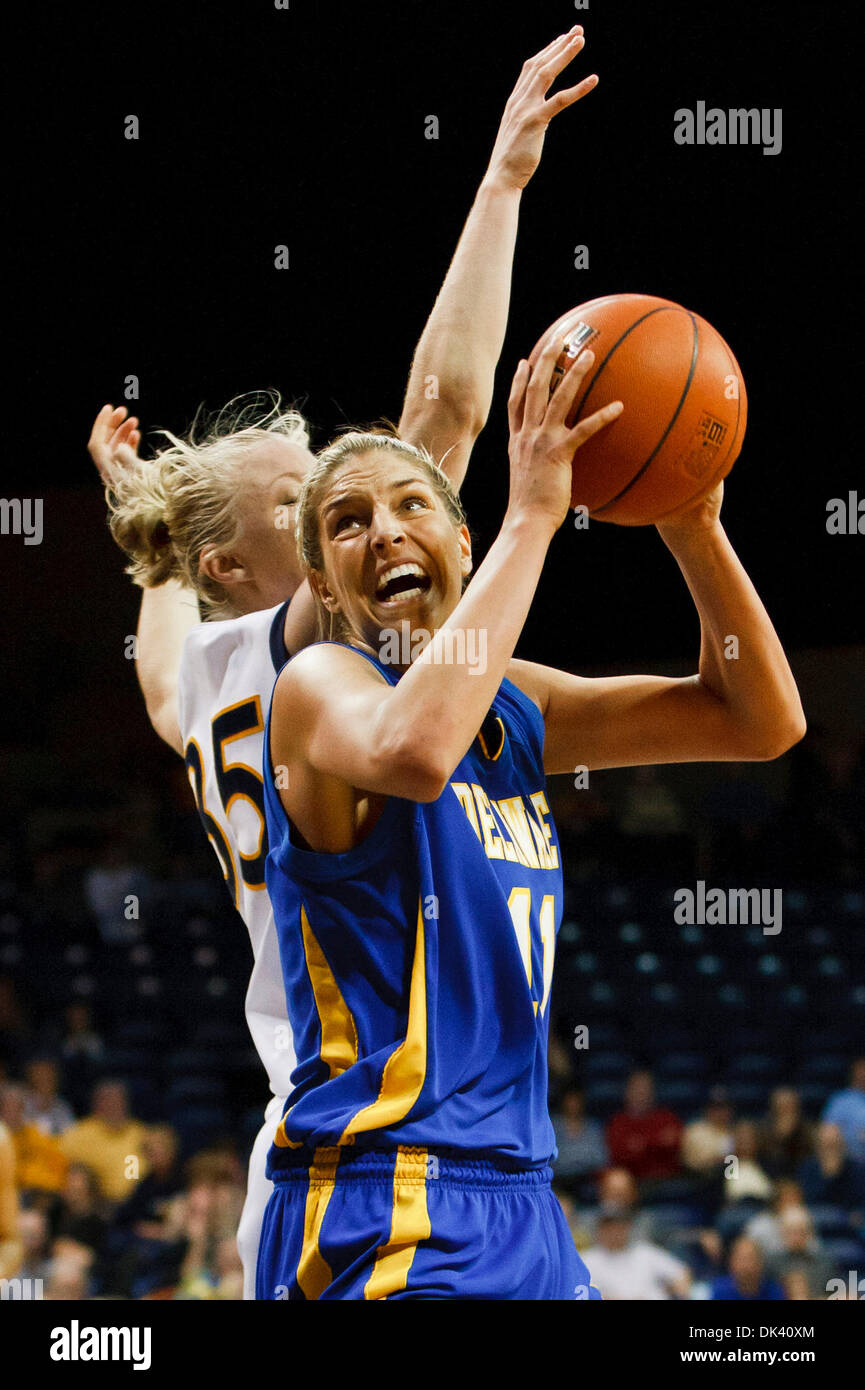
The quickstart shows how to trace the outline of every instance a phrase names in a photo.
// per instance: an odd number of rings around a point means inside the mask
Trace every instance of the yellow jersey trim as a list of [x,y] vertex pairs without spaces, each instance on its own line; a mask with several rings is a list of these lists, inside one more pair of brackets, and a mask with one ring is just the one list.
[[307,1300],[316,1301],[333,1280],[332,1270],[322,1255],[319,1246],[321,1228],[334,1187],[340,1152],[336,1147],[317,1148],[309,1173],[309,1183],[305,1207],[303,1243],[295,1277],[297,1283]]
[[401,1121],[416,1102],[424,1085],[427,1059],[427,1023],[424,920],[419,900],[414,957],[411,978],[406,1037],[390,1055],[383,1069],[379,1094],[376,1100],[356,1113],[349,1122],[339,1140],[340,1145],[352,1142],[354,1134],[374,1129],[384,1129]]
[[364,1300],[385,1299],[394,1293],[405,1289],[419,1242],[430,1238],[431,1226],[427,1203],[426,1181],[427,1177],[427,1149],[418,1147],[399,1146],[394,1168],[392,1218],[389,1242],[378,1249],[372,1272],[364,1288]]

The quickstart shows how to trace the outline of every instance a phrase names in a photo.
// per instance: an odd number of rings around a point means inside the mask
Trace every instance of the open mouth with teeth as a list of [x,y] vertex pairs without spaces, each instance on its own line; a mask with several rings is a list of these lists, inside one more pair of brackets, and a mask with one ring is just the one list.
[[388,570],[379,583],[375,592],[376,600],[381,603],[394,603],[419,597],[430,589],[432,581],[416,563],[407,563]]

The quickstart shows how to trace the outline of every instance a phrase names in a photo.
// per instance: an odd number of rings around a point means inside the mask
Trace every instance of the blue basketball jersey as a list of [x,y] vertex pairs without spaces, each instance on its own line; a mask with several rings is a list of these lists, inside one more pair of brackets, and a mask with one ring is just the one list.
[[[556,1151],[547,1105],[548,1010],[555,944],[562,911],[562,876],[557,838],[545,796],[542,717],[535,703],[504,678],[480,733],[436,801],[422,804],[391,796],[368,838],[346,853],[315,853],[299,847],[274,784],[268,720],[264,784],[269,845],[265,877],[274,913],[297,1060],[292,1091],[269,1158],[269,1175],[290,1163],[293,1151],[352,1145],[358,1149],[418,1146],[507,1161],[520,1168],[544,1166]],[[359,650],[393,686],[401,675]]]

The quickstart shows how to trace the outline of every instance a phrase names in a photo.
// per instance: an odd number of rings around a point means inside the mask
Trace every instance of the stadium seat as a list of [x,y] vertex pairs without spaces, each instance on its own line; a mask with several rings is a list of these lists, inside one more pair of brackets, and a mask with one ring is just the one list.
[[794,1084],[816,1082],[836,1088],[844,1086],[849,1068],[849,1056],[843,1053],[827,1051],[801,1059],[794,1074]]
[[692,1118],[701,1111],[705,1103],[705,1086],[702,1082],[689,1079],[673,1079],[657,1080],[655,1089],[658,1103],[672,1110],[685,1120]]
[[850,1218],[850,1213],[841,1206],[826,1204],[815,1204],[808,1207],[816,1232],[822,1240],[849,1238],[855,1233]]
[[228,1110],[220,1106],[206,1105],[184,1105],[169,1112],[169,1121],[180,1137],[184,1157],[210,1145],[230,1132],[231,1126]]
[[182,1079],[178,1078],[172,1081],[166,1092],[166,1104],[170,1110],[188,1104],[193,1105],[214,1104],[223,1100],[225,1093],[225,1083],[217,1078],[193,1075]]
[[702,1080],[708,1073],[708,1059],[704,1053],[693,1051],[672,1051],[658,1058],[655,1068],[657,1078]]
[[584,1067],[586,1076],[592,1080],[606,1077],[611,1078],[626,1078],[633,1067],[633,1060],[629,1054],[618,1050],[599,1050],[591,1045],[593,1039],[590,1031],[590,1048],[585,1052]]
[[732,1106],[739,1112],[741,1116],[757,1118],[763,1114],[767,1106],[770,1087],[767,1083],[737,1080],[725,1086]]
[[730,1060],[725,1073],[725,1080],[730,1082],[743,1081],[763,1082],[767,1084],[776,1084],[784,1075],[784,1060],[776,1054],[760,1052],[743,1052]]
[[622,1107],[623,1099],[623,1091],[622,1084],[618,1081],[604,1079],[588,1083],[585,1088],[586,1109],[591,1116],[600,1120],[606,1120]]

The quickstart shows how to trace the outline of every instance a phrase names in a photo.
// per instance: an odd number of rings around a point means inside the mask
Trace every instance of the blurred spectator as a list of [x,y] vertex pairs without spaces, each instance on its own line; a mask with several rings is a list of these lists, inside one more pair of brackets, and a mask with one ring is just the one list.
[[720,1276],[713,1281],[711,1288],[711,1299],[719,1301],[781,1301],[785,1298],[784,1290],[777,1281],[767,1277],[763,1255],[757,1243],[746,1235],[741,1235],[733,1243],[729,1254],[728,1274]]
[[46,1280],[49,1273],[49,1262],[48,1253],[49,1229],[46,1214],[35,1207],[21,1211],[19,1221],[19,1227],[23,1248],[23,1256],[17,1278],[33,1280],[37,1279]]
[[211,1298],[223,1300],[243,1300],[243,1268],[237,1247],[237,1243],[235,1237],[227,1237],[218,1242],[215,1254],[215,1282]]
[[826,1294],[828,1282],[835,1272],[833,1263],[825,1257],[815,1233],[811,1216],[804,1207],[786,1209],[780,1219],[783,1246],[780,1253],[772,1257],[767,1263],[772,1275],[782,1282],[792,1273],[803,1272],[807,1275],[810,1286],[822,1291],[822,1297]]
[[98,1256],[101,1252],[108,1223],[102,1215],[98,1180],[92,1170],[84,1163],[70,1163],[62,1196],[62,1203],[55,1225],[55,1238],[65,1238],[91,1250]]
[[570,1086],[562,1097],[560,1113],[552,1117],[558,1156],[553,1166],[556,1182],[572,1191],[583,1179],[593,1176],[606,1166],[609,1160],[601,1123],[585,1116],[585,1099],[582,1087]]
[[157,1290],[173,1286],[177,1283],[184,1254],[183,1236],[172,1214],[172,1202],[184,1189],[183,1177],[177,1161],[178,1141],[174,1130],[166,1125],[157,1125],[148,1131],[144,1144],[144,1151],[148,1165],[148,1173],[116,1211],[113,1219],[110,1240],[112,1258],[111,1285],[114,1291],[133,1297],[151,1295]]
[[609,1168],[598,1179],[598,1207],[582,1212],[582,1220],[592,1240],[596,1239],[600,1212],[606,1208],[613,1207],[628,1213],[630,1220],[630,1239],[636,1241],[650,1242],[653,1235],[653,1221],[650,1212],[639,1208],[639,1192],[635,1178],[628,1170],[621,1168]]
[[607,1300],[657,1301],[688,1297],[691,1279],[687,1266],[661,1247],[646,1241],[636,1241],[631,1238],[631,1217],[627,1208],[609,1205],[602,1208],[598,1220],[597,1242],[583,1254],[593,1283]]
[[87,905],[96,917],[103,942],[108,945],[128,943],[139,939],[141,932],[141,902],[146,899],[152,886],[151,877],[143,867],[133,862],[132,854],[121,836],[116,835],[103,846],[100,864],[91,866],[85,874],[84,888]]
[[15,1170],[15,1151],[11,1135],[4,1123],[0,1119],[0,1279],[12,1278],[17,1274],[23,1255],[23,1249],[19,1227],[19,1206]]
[[85,1163],[95,1172],[103,1195],[113,1202],[119,1202],[128,1196],[133,1186],[146,1173],[146,1159],[144,1153],[146,1126],[129,1115],[126,1087],[121,1082],[105,1080],[94,1089],[92,1114],[79,1121],[64,1133],[59,1142],[68,1159]]
[[759,1149],[762,1164],[766,1172],[773,1178],[794,1177],[804,1159],[813,1152],[813,1128],[802,1115],[801,1102],[798,1092],[793,1087],[778,1087],[772,1091],[769,1103],[769,1113],[760,1130]]
[[799,1175],[806,1201],[810,1205],[826,1204],[835,1205],[857,1215],[860,1222],[865,1212],[865,1165],[854,1162],[846,1152],[844,1134],[837,1123],[824,1122],[818,1127],[815,1153],[803,1162]]
[[745,1229],[745,1233],[757,1242],[766,1256],[771,1256],[780,1253],[784,1247],[781,1224],[783,1213],[790,1208],[800,1207],[804,1204],[803,1191],[799,1183],[788,1179],[782,1179],[776,1183],[772,1193],[771,1209],[758,1213],[750,1219]]
[[215,1153],[201,1155],[188,1166],[192,1184],[189,1191],[176,1200],[178,1215],[188,1244],[178,1296],[197,1299],[214,1297],[220,1278],[217,1272],[217,1252],[226,1241],[236,1242],[236,1230],[244,1198],[243,1186]]
[[62,1151],[59,1140],[46,1135],[34,1125],[25,1120],[26,1091],[19,1084],[7,1084],[0,1091],[0,1117],[10,1133],[15,1153],[16,1181],[21,1193],[55,1194],[61,1190],[66,1180],[67,1160]]
[[115,1227],[127,1227],[142,1239],[161,1238],[166,1205],[183,1187],[183,1178],[178,1163],[178,1137],[169,1125],[155,1125],[147,1132],[144,1142],[144,1151],[148,1165],[148,1173],[116,1211],[113,1223]]
[[747,1199],[768,1202],[772,1194],[772,1183],[758,1162],[758,1128],[751,1120],[740,1120],[734,1128],[734,1151],[736,1162],[725,1169],[724,1195],[727,1202],[737,1202]]
[[854,1060],[851,1069],[849,1087],[837,1093],[831,1097],[821,1117],[824,1122],[837,1124],[841,1129],[849,1156],[857,1163],[865,1162],[865,1055]]
[[583,1218],[583,1213],[578,1209],[573,1197],[569,1192],[560,1188],[554,1180],[552,1189],[558,1200],[566,1220],[568,1227],[577,1249],[582,1250],[591,1244],[591,1236]]
[[809,1271],[802,1268],[794,1268],[781,1281],[787,1301],[814,1301],[826,1297],[825,1290],[821,1292],[819,1288],[813,1284]]
[[64,1026],[59,1035],[57,1046],[63,1068],[64,1088],[78,1114],[85,1108],[104,1056],[104,1042],[94,1026],[90,1005],[82,1002],[75,1002],[68,1005],[64,1012]]
[[92,1010],[88,1004],[81,1002],[69,1003],[65,1010],[65,1026],[61,1042],[61,1054],[64,1061],[69,1062],[85,1057],[92,1065],[98,1065],[102,1060],[104,1053],[104,1044],[93,1023]]
[[75,1117],[68,1103],[59,1096],[59,1080],[57,1064],[52,1057],[42,1057],[31,1060],[27,1065],[25,1072],[27,1091],[25,1103],[25,1118],[48,1136],[59,1136],[74,1123]]
[[653,1078],[648,1070],[637,1070],[629,1076],[625,1090],[624,1109],[610,1120],[607,1130],[607,1142],[611,1159],[615,1166],[627,1168],[639,1182],[672,1178],[680,1171],[680,1153],[683,1128],[681,1120],[671,1111],[655,1105]]
[[57,1242],[46,1273],[45,1299],[51,1301],[80,1301],[90,1297],[90,1270],[92,1258],[92,1252],[71,1242]]
[[716,1173],[733,1150],[732,1108],[726,1091],[721,1087],[713,1087],[709,1094],[708,1101],[702,1118],[696,1119],[685,1127],[682,1145],[682,1163],[691,1171],[704,1176]]

